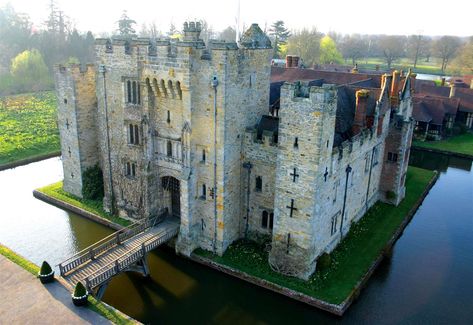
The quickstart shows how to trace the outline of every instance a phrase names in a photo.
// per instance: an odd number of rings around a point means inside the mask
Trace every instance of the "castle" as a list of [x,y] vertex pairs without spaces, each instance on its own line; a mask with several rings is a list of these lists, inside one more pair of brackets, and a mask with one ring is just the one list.
[[56,66],[55,76],[59,108],[58,117],[64,173],[64,190],[82,197],[82,174],[88,168],[98,164],[104,173],[104,209],[137,219],[152,216],[180,218],[180,230],[176,243],[176,252],[188,255],[198,247],[222,254],[231,243],[239,238],[269,235],[272,239],[269,263],[280,272],[306,279],[315,271],[318,256],[333,250],[350,228],[378,199],[398,205],[404,196],[404,185],[413,125],[412,118],[411,88],[416,75],[382,75],[374,86],[360,76],[353,82],[330,83],[326,77],[303,82],[278,82],[270,85],[272,49],[269,39],[255,23],[242,36],[239,43],[212,40],[207,45],[199,38],[200,23],[185,23],[182,41],[139,39],[96,39],[96,63],[83,67],[78,65]]

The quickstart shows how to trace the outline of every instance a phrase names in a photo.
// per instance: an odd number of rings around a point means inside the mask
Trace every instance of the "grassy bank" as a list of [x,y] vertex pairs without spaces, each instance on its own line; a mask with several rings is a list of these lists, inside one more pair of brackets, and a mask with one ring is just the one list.
[[33,157],[41,156],[47,154],[60,151],[60,145],[57,124],[57,110],[56,97],[52,91],[37,93],[0,97],[0,166],[9,163]]
[[[102,316],[106,318],[115,324],[135,324],[136,322],[126,318],[122,314],[111,308],[105,305],[91,296],[89,296],[89,303],[88,308],[94,311]],[[39,267],[25,258],[11,250],[7,247],[0,244],[0,255],[2,255],[21,267],[35,276],[37,276],[40,269]]]
[[37,189],[38,191],[53,197],[59,200],[64,201],[70,204],[97,215],[115,223],[119,224],[123,226],[127,226],[132,223],[130,221],[110,214],[103,210],[103,202],[100,200],[94,200],[82,199],[64,191],[62,181]]
[[414,141],[413,146],[423,147],[424,148],[440,150],[454,153],[458,153],[473,156],[473,133],[467,133],[461,135],[455,136],[444,140],[436,141]]
[[333,304],[341,304],[350,294],[386,245],[422,194],[434,176],[434,172],[413,167],[409,167],[406,179],[406,197],[398,207],[382,203],[376,203],[358,223],[352,226],[349,233],[338,247],[331,253],[331,264],[322,270],[318,270],[307,282],[294,278],[285,276],[272,271],[268,263],[268,252],[263,249],[264,245],[239,241],[231,245],[222,257],[216,256],[209,252],[198,249],[193,253],[211,259],[218,263],[229,266],[249,274],[292,289]]

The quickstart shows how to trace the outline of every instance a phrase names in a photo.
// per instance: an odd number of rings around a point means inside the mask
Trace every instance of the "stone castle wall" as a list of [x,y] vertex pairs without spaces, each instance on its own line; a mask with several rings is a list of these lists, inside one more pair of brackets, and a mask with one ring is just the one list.
[[100,161],[97,152],[96,113],[97,103],[95,93],[95,70],[93,65],[85,66],[83,70],[79,65],[71,65],[67,66],[55,66],[55,77],[58,105],[58,126],[60,135],[62,156],[64,173],[64,190],[82,198],[82,173],[89,167],[96,165]]

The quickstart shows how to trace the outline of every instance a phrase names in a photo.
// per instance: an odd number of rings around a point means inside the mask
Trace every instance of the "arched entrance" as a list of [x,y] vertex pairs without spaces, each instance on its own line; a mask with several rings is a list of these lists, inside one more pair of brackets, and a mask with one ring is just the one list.
[[163,188],[166,207],[168,208],[169,215],[175,217],[180,218],[181,213],[180,204],[180,184],[179,180],[171,176],[166,176],[161,178],[162,182],[162,188]]

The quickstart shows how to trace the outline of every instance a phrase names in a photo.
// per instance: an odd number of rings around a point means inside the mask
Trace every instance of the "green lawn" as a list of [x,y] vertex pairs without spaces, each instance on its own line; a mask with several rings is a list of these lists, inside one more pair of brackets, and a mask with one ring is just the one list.
[[473,156],[473,133],[466,133],[466,134],[455,136],[444,140],[436,141],[414,141],[412,146],[415,146],[446,151],[456,153],[464,154]]
[[[110,308],[102,303],[91,296],[88,297],[89,303],[88,308],[92,310],[101,315],[115,324],[134,324],[136,323],[126,318],[121,314]],[[39,267],[25,258],[6,247],[0,244],[0,255],[2,255],[21,267],[35,276],[37,276],[40,269]]]
[[[391,68],[399,70],[408,71],[409,67],[413,69],[413,72],[427,74],[433,74],[442,75],[442,72],[440,68],[440,65],[435,58],[432,58],[430,62],[424,62],[424,60],[419,60],[415,68],[413,68],[413,63],[412,59],[406,58],[400,58],[392,63]],[[387,65],[383,58],[364,58],[358,60],[358,67],[368,69],[375,69],[376,65],[380,65],[380,69],[387,69]]]
[[131,221],[112,215],[103,210],[103,204],[102,200],[96,200],[82,199],[64,191],[62,187],[64,186],[62,181],[37,189],[38,191],[53,197],[59,200],[64,201],[75,206],[83,209],[87,211],[98,215],[108,220],[123,226],[127,226],[131,224]]
[[222,257],[216,256],[209,252],[198,249],[194,253],[255,276],[298,291],[330,303],[339,304],[346,299],[389,241],[410,210],[421,196],[430,181],[434,176],[434,172],[409,166],[406,178],[406,197],[398,207],[382,203],[376,203],[360,221],[352,226],[349,233],[338,247],[331,254],[331,265],[324,270],[315,272],[308,281],[298,279],[282,275],[271,270],[268,262],[268,254],[259,244],[240,241],[231,245]]
[[12,96],[0,97],[0,166],[12,162],[37,156],[40,156],[60,151],[59,135],[57,125],[57,110],[56,97],[52,91],[29,94],[24,94]]

